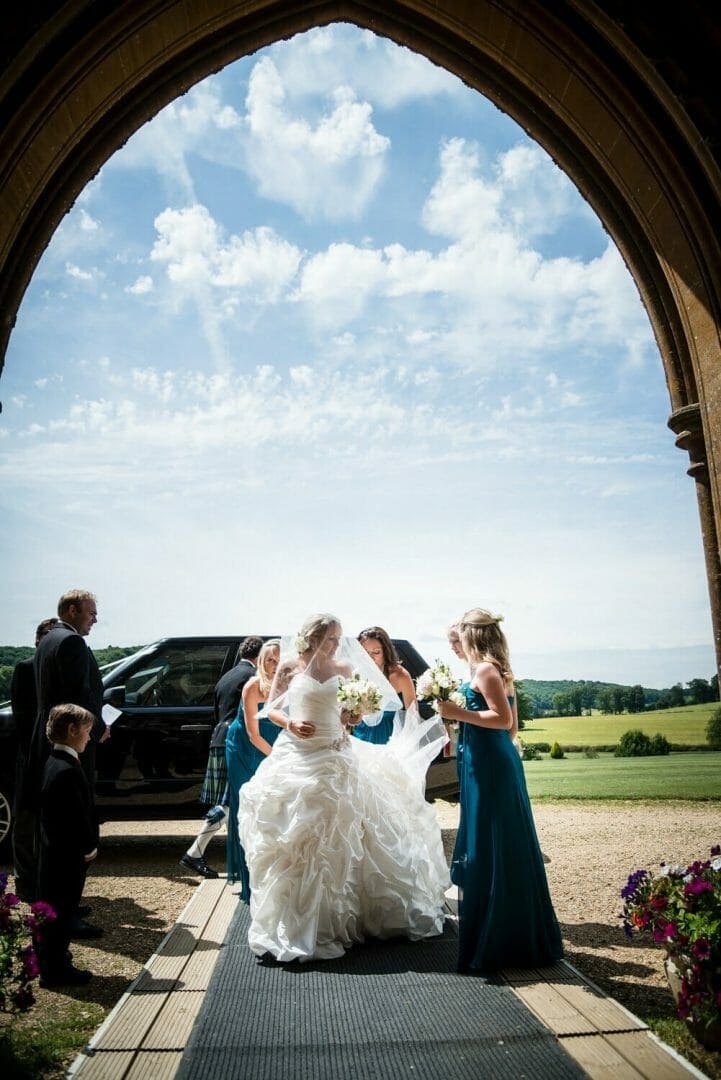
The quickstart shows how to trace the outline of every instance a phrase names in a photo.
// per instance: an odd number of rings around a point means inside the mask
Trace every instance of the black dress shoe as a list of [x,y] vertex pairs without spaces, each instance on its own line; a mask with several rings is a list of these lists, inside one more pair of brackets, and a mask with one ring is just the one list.
[[70,986],[74,985],[78,986],[87,984],[93,976],[89,970],[79,969],[69,964],[68,966],[57,972],[50,972],[46,975],[40,978],[39,983],[42,988],[52,989],[63,986]]
[[194,858],[186,853],[179,860],[180,864],[203,877],[214,879],[219,877],[218,872],[208,866],[202,858]]
[[103,936],[104,932],[102,928],[88,922],[83,919],[78,918],[73,921],[71,934],[71,938],[76,940],[83,939],[97,939]]

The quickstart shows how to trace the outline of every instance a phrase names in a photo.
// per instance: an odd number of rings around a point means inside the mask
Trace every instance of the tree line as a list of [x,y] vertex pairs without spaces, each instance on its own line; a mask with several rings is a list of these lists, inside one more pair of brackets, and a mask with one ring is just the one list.
[[699,678],[691,679],[684,687],[680,682],[662,690],[646,688],[638,684],[632,686],[588,681],[559,681],[523,680],[523,689],[530,702],[532,716],[566,715],[579,716],[594,710],[605,714],[640,713],[649,710],[672,708],[692,704],[701,704],[719,700],[718,676],[714,675],[710,680]]
[[[20,661],[33,656],[35,648],[26,646],[0,646],[0,703],[9,700],[12,676],[15,665]],[[100,666],[111,663],[138,651],[142,646],[121,647],[117,646],[110,646],[103,649],[93,650],[96,660]]]

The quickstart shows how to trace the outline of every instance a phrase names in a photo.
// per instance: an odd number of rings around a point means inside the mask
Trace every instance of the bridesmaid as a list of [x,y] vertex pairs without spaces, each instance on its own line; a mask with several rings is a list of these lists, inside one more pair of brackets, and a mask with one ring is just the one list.
[[250,903],[249,877],[244,852],[239,839],[238,826],[239,788],[252,777],[261,761],[271,752],[272,746],[281,729],[268,719],[258,714],[267,697],[279,662],[280,644],[277,638],[264,643],[258,657],[257,674],[245,684],[237,716],[228,729],[226,740],[229,806],[227,832],[227,879],[229,883],[239,881],[241,886],[239,895],[244,902]]
[[[382,671],[401,700],[403,709],[407,709],[416,702],[415,690],[413,680],[402,664],[394,646],[387,632],[379,626],[372,626],[362,631],[358,636],[358,640],[371,658]],[[362,721],[354,727],[353,734],[362,740],[378,744],[388,742],[393,730],[395,710],[384,711],[378,725],[369,725]]]
[[560,932],[551,901],[527,791],[522,763],[512,741],[517,731],[517,711],[507,641],[499,626],[502,618],[478,607],[467,612],[457,624],[461,646],[470,666],[470,682],[464,686],[466,708],[442,701],[437,706],[444,720],[459,721],[463,732],[460,772],[460,819],[450,878],[459,888],[459,972],[482,973],[505,967],[526,968],[551,964],[563,955]]

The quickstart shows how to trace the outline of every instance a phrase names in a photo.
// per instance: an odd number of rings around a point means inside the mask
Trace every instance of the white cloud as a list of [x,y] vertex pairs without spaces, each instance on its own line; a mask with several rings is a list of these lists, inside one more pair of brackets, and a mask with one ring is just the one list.
[[384,172],[384,158],[391,140],[377,132],[372,123],[372,105],[357,100],[354,92],[348,85],[338,85],[330,92],[327,110],[314,123],[291,110],[279,72],[272,60],[266,56],[256,64],[250,76],[246,101],[246,169],[254,177],[262,196],[290,205],[304,218],[337,220],[360,217]]
[[85,209],[81,207],[78,212],[79,226],[82,232],[96,232],[100,227],[99,222],[90,215]]
[[154,220],[158,236],[150,256],[153,261],[165,263],[169,280],[190,290],[203,286],[211,286],[218,290],[225,290],[259,302],[272,303],[279,299],[295,277],[301,258],[301,252],[293,245],[282,239],[271,228],[263,227],[245,231],[241,236],[233,235],[225,243],[221,228],[204,206],[197,204],[181,210],[166,209]]
[[74,264],[67,262],[65,266],[66,272],[69,276],[77,280],[89,282],[94,280],[98,276],[98,272],[85,270]]
[[[583,358],[621,353],[627,364],[637,366],[654,350],[647,316],[619,254],[610,242],[600,256],[585,262],[579,257],[544,257],[519,225],[530,215],[522,181],[524,170],[531,172],[540,191],[553,190],[558,170],[541,151],[501,154],[484,177],[477,147],[456,137],[441,146],[438,176],[423,207],[423,223],[429,232],[450,242],[436,252],[393,244],[380,248],[337,242],[305,259],[294,298],[305,304],[317,325],[340,330],[373,312],[375,322],[380,322],[379,303],[406,343],[421,349],[421,360],[442,359],[477,368],[501,364],[538,363],[541,357],[567,352]],[[566,407],[581,403],[577,391],[564,385]],[[552,387],[559,376],[553,371],[547,377]],[[563,200],[569,186],[563,179]]]
[[347,80],[349,71],[353,72],[354,86],[363,98],[383,109],[395,109],[413,102],[441,96],[459,102],[465,93],[459,80],[421,55],[367,31],[359,33],[356,28],[336,25],[315,29],[273,47],[271,54],[289,94],[299,97],[327,94]]
[[154,283],[152,278],[148,275],[141,275],[131,286],[126,286],[124,291],[132,295],[146,295],[154,290]]

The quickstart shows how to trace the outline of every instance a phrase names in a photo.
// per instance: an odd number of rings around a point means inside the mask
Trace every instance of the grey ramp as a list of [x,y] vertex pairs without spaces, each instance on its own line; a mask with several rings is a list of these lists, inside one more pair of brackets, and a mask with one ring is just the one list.
[[338,960],[306,964],[276,965],[259,962],[247,948],[248,908],[240,901],[177,1074],[178,1080],[286,1080],[400,1080],[474,1080],[499,1078],[561,1080],[586,1076],[545,1028],[504,983],[456,974],[457,936],[451,922],[442,937],[414,943],[399,939],[356,946]]

